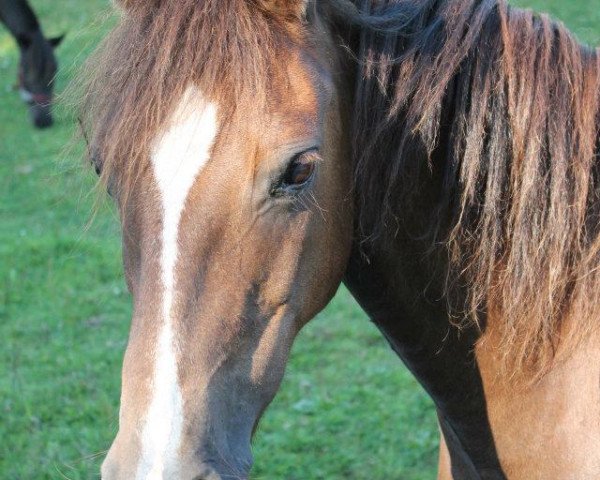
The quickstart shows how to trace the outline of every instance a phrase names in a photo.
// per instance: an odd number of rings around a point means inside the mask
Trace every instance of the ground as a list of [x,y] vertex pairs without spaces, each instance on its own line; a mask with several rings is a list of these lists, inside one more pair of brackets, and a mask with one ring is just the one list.
[[[63,97],[54,129],[34,132],[13,87],[16,76],[17,50],[12,40],[0,26],[0,340],[0,479],[98,479],[99,466],[117,428],[121,362],[129,325],[130,299],[123,281],[118,226],[115,214],[107,203],[92,216],[94,178],[87,167],[78,161],[82,146],[72,142],[74,125],[65,109],[73,99]],[[302,332],[297,339],[282,388],[263,420],[254,442],[255,464],[253,479],[330,479],[432,479],[435,475],[438,439],[432,403],[343,288],[329,307]],[[61,93],[81,62],[112,24],[109,0],[31,0],[49,36],[67,32],[66,40],[57,52],[62,66],[57,89]],[[582,40],[600,44],[600,0],[520,0],[517,4],[548,11],[566,22]]]

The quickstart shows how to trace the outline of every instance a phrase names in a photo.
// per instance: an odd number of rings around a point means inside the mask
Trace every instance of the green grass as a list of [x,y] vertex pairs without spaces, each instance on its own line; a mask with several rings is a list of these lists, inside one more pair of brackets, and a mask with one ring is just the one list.
[[[50,131],[38,132],[29,127],[25,109],[12,88],[16,74],[17,50],[5,31],[0,29],[0,339],[0,479],[97,479],[100,462],[117,428],[120,366],[129,326],[130,301],[122,276],[118,222],[109,205],[102,208],[88,229],[94,197],[90,192],[94,181],[90,172],[75,159],[77,152],[65,153],[74,127],[63,110],[57,111],[58,124]],[[296,342],[282,389],[264,418],[254,443],[255,460],[254,478],[277,479],[434,479],[437,450],[437,430],[431,402],[343,288],[329,307],[301,333]],[[62,92],[74,70],[109,27],[107,0],[33,0],[48,35],[69,33],[58,53],[62,66],[57,89]],[[600,44],[600,0],[520,0],[517,4],[549,11],[564,20],[583,40]]]

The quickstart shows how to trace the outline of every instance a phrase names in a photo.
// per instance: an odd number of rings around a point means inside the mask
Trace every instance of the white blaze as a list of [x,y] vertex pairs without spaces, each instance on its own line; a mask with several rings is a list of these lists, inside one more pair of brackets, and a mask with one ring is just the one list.
[[216,107],[213,103],[205,104],[196,89],[191,89],[186,92],[167,129],[156,145],[152,153],[154,176],[159,188],[163,212],[163,223],[161,261],[163,287],[162,316],[163,323],[158,333],[158,340],[155,350],[155,362],[152,386],[152,397],[142,434],[142,450],[136,476],[137,480],[163,480],[164,468],[176,459],[180,442],[183,419],[183,402],[178,380],[176,356],[176,340],[173,328],[173,302],[175,286],[175,270],[178,258],[178,235],[180,218],[189,192],[197,176],[207,161],[217,133]]

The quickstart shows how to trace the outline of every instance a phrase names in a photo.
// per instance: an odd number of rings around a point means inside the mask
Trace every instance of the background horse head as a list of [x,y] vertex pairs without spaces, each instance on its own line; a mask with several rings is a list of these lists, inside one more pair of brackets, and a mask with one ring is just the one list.
[[18,86],[21,97],[29,106],[30,117],[34,125],[38,128],[45,128],[51,126],[53,122],[51,111],[54,81],[58,66],[54,50],[62,41],[65,35],[53,38],[45,38],[42,32],[38,21],[32,9],[25,0],[0,0],[0,19],[9,29],[17,41],[20,51],[20,56],[18,76]]
[[53,122],[51,110],[53,95],[54,80],[57,72],[58,66],[53,50],[61,43],[63,36],[47,39],[39,31],[30,35],[24,34],[17,38],[20,50],[20,57],[18,79],[19,92],[24,102],[28,104],[31,119],[36,128],[45,128],[51,126]]
[[[347,284],[436,402],[456,478],[504,478],[494,441],[505,436],[507,423],[489,421],[484,386],[507,365],[510,372],[548,372],[559,347],[568,353],[593,330],[598,304],[597,174],[599,65],[597,51],[580,46],[562,26],[491,0],[367,2],[283,0],[131,0],[122,2],[123,18],[93,62],[97,66],[86,86],[83,117],[97,169],[116,200],[121,216],[125,273],[134,304],[131,332],[124,360],[119,430],[103,466],[103,478],[246,478],[251,464],[250,441],[258,420],[278,389],[293,338],[329,300],[345,274]],[[580,477],[593,470],[600,441],[596,432],[586,436],[565,435],[564,442],[580,459]],[[474,353],[487,337],[490,355],[501,352],[493,370],[481,370]],[[550,409],[556,405],[533,392],[521,409],[536,428],[536,400]],[[503,461],[516,464],[524,476],[529,464],[503,444]],[[511,396],[497,388],[498,409],[510,404]],[[576,438],[586,438],[588,446],[578,449]]]

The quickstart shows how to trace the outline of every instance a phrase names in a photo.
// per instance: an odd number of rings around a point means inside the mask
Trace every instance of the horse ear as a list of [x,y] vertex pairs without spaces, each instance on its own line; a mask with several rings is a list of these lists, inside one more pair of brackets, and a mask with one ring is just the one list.
[[48,41],[53,48],[55,48],[59,46],[62,42],[64,39],[66,34],[62,34],[62,35],[48,39]]
[[309,0],[262,0],[261,3],[264,9],[276,15],[301,19],[305,17]]

